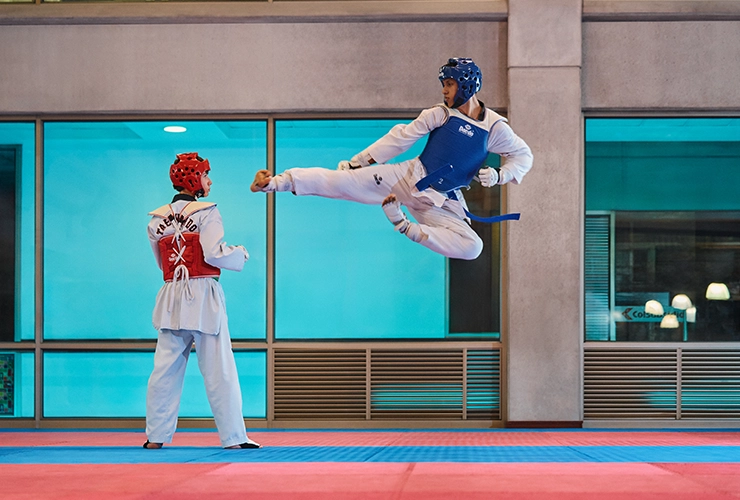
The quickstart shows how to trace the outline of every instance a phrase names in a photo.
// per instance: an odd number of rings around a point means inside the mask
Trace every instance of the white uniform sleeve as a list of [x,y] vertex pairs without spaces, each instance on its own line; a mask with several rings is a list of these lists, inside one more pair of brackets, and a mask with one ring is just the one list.
[[421,111],[419,116],[408,124],[399,124],[395,126],[386,134],[363,151],[354,156],[352,160],[364,166],[368,165],[371,158],[378,164],[385,163],[412,147],[417,141],[445,123],[448,117],[446,109],[440,105]]
[[488,151],[499,155],[504,158],[500,173],[502,177],[498,184],[504,184],[508,182],[519,184],[526,173],[531,169],[533,162],[533,155],[528,145],[519,137],[514,132],[511,128],[505,121],[501,120],[496,123],[489,134],[488,147]]
[[224,233],[222,219],[217,208],[214,206],[203,211],[203,216],[200,221],[200,242],[203,249],[205,262],[215,267],[236,271],[241,271],[248,257],[246,250],[242,247],[238,246],[228,245],[223,241]]

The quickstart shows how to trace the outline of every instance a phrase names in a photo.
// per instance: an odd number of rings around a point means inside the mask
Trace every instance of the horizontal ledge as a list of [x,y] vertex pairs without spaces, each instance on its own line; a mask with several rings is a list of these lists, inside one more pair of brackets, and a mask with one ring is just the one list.
[[653,22],[666,21],[708,21],[713,20],[724,21],[740,19],[740,3],[732,0],[583,0],[583,20],[587,22],[612,22],[649,21]]
[[41,25],[62,24],[75,25],[94,24],[235,24],[258,23],[319,23],[376,22],[484,22],[506,21],[507,16],[507,2],[503,0],[492,1],[474,0],[444,1],[419,0],[391,1],[295,1],[253,2],[244,1],[216,2],[184,2],[180,3],[160,2],[88,3],[53,3],[0,5],[0,25]]
[[608,419],[601,418],[591,418],[585,417],[583,424],[583,428],[591,429],[608,428],[661,428],[665,429],[672,428],[678,429],[683,428],[715,428],[719,429],[734,428],[740,428],[740,419],[714,419],[710,418],[686,420],[668,417],[658,417],[648,418],[632,417]]
[[707,351],[736,350],[740,349],[740,342],[688,342],[684,343],[680,342],[612,342],[588,341],[584,343],[584,349],[588,352],[623,350],[640,350],[644,352],[658,350],[674,350],[679,348],[685,351]]

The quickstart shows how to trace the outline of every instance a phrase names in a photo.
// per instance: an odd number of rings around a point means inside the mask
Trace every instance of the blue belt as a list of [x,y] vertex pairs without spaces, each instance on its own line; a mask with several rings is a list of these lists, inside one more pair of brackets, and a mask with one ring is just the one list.
[[[448,165],[438,169],[427,175],[416,183],[415,185],[418,190],[422,191],[430,187],[436,183],[441,184],[448,175],[453,172],[453,165]],[[465,214],[472,220],[485,223],[496,223],[508,220],[520,220],[520,213],[512,213],[489,217],[482,217],[474,215],[465,208]],[[446,193],[450,199],[457,200],[457,197],[452,190],[451,192]]]

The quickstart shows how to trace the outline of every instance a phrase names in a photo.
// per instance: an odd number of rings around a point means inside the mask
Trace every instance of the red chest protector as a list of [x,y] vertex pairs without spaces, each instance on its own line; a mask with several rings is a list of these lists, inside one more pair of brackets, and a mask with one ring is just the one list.
[[[175,226],[175,233],[162,236],[157,243],[165,282],[172,282],[179,267],[183,273],[182,267],[187,269],[186,278],[193,278],[216,277],[220,276],[220,268],[209,265],[205,260],[199,233],[195,232],[198,228],[196,222],[190,219],[190,215],[215,205],[213,203],[197,202],[190,202],[178,214],[174,214],[171,205],[166,205],[150,213],[153,216],[163,219],[159,229],[165,231],[166,227]],[[177,278],[181,279],[182,273]]]
[[216,277],[220,276],[220,269],[205,262],[203,251],[198,233],[183,233],[178,244],[173,236],[169,235],[162,238],[158,243],[164,278],[165,282],[172,282],[176,267],[182,264],[187,268],[190,278]]

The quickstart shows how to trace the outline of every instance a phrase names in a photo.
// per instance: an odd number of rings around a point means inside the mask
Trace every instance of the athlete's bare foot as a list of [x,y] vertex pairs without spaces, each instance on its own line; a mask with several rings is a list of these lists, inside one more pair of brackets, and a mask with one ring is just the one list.
[[398,200],[395,194],[391,193],[382,201],[382,208],[387,218],[400,233],[405,233],[408,228],[410,223],[401,209],[401,204]]
[[250,187],[251,192],[259,192],[263,190],[269,183],[272,178],[272,173],[268,170],[259,170],[256,174],[253,182]]

